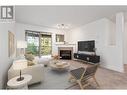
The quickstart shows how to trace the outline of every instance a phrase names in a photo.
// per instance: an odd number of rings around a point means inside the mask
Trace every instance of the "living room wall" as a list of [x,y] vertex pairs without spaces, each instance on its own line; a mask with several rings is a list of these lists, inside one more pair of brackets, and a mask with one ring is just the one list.
[[127,64],[127,22],[125,22],[125,27],[124,40],[124,64]]
[[8,56],[8,31],[10,31],[15,34],[15,22],[0,22],[0,88],[4,88],[5,84],[6,86],[7,80],[7,72],[9,68],[12,63],[13,58],[15,57],[15,52],[14,54],[11,58],[9,57]]
[[[119,45],[117,43],[118,40],[122,40],[122,36],[119,36],[119,38],[116,38],[115,28],[115,24],[113,22],[106,18],[105,18],[98,20],[83,26],[77,28],[70,31],[70,35],[72,35],[68,37],[69,42],[72,43],[77,43],[77,41],[86,40],[95,40],[97,51],[97,55],[100,55],[100,64],[102,67],[117,71],[122,72],[123,72],[123,65],[122,61],[124,60],[121,59],[123,55],[122,54],[122,50],[121,52],[122,45],[120,48]],[[120,56],[115,56],[118,55]],[[117,35],[118,37],[118,34]]]
[[48,32],[52,33],[52,54],[54,55],[58,54],[58,50],[55,40],[56,42],[55,35],[58,34],[64,34],[65,36],[65,41],[66,39],[66,33],[62,31],[57,30],[57,29],[46,27],[34,25],[25,24],[21,23],[16,23],[16,34],[17,40],[25,40],[25,30],[29,30],[43,32]]

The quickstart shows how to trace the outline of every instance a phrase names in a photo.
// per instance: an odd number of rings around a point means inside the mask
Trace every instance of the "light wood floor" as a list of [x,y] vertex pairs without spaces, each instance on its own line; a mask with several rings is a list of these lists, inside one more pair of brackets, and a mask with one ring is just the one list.
[[124,64],[124,72],[127,73],[127,64]]
[[[96,74],[96,78],[100,86],[99,88],[97,86],[95,83],[91,83],[93,84],[85,89],[89,89],[127,89],[127,65],[125,65],[124,68],[125,68],[125,72],[123,73],[121,73],[107,69],[99,67]],[[78,68],[83,66],[85,67],[89,65],[84,64],[81,62],[70,60],[62,60],[65,61],[69,62],[71,66],[70,66],[71,68],[70,69]],[[79,89],[79,87],[77,86],[72,88],[70,89]],[[42,64],[44,63],[42,62],[41,62]],[[42,85],[43,87],[43,82]]]
[[[97,87],[96,84],[93,83],[92,86],[91,86],[86,89],[127,89],[127,65],[123,66],[125,67],[125,72],[123,73],[121,73],[107,69],[99,67],[96,74],[96,78],[100,85],[100,88]],[[77,68],[82,66],[86,66],[86,64],[82,64],[82,62],[72,61],[73,60],[69,61],[71,64],[72,65],[75,67],[77,67]],[[78,87],[74,87],[74,89],[80,89]]]

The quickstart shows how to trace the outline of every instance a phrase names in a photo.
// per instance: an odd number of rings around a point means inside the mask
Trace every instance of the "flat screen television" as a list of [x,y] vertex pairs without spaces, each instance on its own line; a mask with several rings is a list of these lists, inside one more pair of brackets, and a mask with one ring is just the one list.
[[95,41],[93,40],[89,41],[78,41],[78,51],[83,51],[94,52],[95,45]]

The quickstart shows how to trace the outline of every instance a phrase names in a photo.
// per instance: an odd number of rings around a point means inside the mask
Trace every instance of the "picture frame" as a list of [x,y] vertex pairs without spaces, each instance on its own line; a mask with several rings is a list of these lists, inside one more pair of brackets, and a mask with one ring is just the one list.
[[15,49],[15,38],[14,34],[10,31],[8,31],[8,57],[12,57],[14,55]]

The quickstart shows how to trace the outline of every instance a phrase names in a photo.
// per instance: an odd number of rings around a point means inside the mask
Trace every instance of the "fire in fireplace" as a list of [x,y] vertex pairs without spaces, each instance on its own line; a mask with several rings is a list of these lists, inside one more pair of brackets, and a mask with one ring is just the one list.
[[71,59],[72,58],[71,54],[71,50],[60,50],[60,59]]

